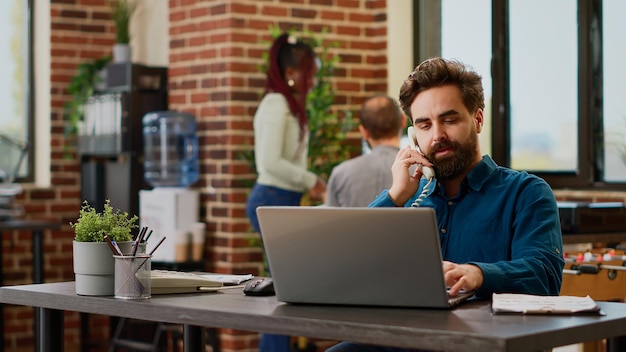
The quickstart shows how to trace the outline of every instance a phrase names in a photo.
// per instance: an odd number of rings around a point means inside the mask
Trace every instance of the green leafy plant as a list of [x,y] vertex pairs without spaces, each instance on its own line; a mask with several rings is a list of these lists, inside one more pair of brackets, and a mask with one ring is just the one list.
[[320,59],[320,67],[316,75],[317,83],[309,93],[307,99],[307,113],[309,120],[310,137],[308,158],[309,164],[309,169],[327,181],[333,168],[350,157],[356,150],[356,146],[344,143],[348,132],[354,128],[355,124],[352,110],[344,110],[340,113],[331,109],[335,99],[334,89],[330,80],[334,73],[336,67],[340,60],[339,56],[329,54],[329,49],[339,46],[337,42],[326,43],[324,39],[327,31],[324,27],[320,36],[310,32],[303,33],[310,41],[312,46],[316,51]]
[[116,43],[124,44],[128,44],[130,41],[130,21],[133,14],[137,7],[137,2],[130,0],[111,0],[111,17],[115,23],[116,33]]
[[69,223],[75,232],[75,240],[78,242],[104,242],[104,234],[116,242],[128,241],[132,240],[132,229],[137,228],[138,217],[135,215],[130,218],[128,212],[122,212],[118,209],[114,209],[110,204],[110,200],[106,200],[103,211],[99,213],[85,200],[79,212],[79,216],[76,223]]
[[78,123],[82,120],[84,111],[83,107],[88,98],[93,95],[95,89],[95,85],[101,81],[98,72],[105,68],[111,60],[111,56],[106,56],[92,61],[84,62],[78,65],[77,72],[72,78],[68,87],[68,91],[73,98],[65,104],[65,119],[69,122],[66,126],[66,135],[77,133]]

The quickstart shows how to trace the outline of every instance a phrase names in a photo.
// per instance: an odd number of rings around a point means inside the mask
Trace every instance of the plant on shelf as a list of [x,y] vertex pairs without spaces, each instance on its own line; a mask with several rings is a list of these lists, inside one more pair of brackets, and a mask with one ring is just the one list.
[[130,0],[111,0],[111,17],[115,24],[116,34],[116,43],[124,44],[128,44],[130,41],[130,36],[129,27],[131,18],[133,14],[137,7],[137,2]]
[[110,0],[110,14],[115,25],[116,43],[113,49],[114,62],[126,62],[130,61],[130,49],[129,45],[130,41],[130,23],[133,14],[137,8],[137,4],[136,0]]
[[104,235],[117,242],[132,241],[132,230],[138,227],[137,223],[138,217],[134,214],[131,218],[127,212],[122,212],[118,209],[114,209],[110,204],[110,200],[106,200],[103,211],[99,213],[85,200],[79,212],[79,216],[76,223],[69,223],[75,232],[75,240],[78,242],[104,242]]

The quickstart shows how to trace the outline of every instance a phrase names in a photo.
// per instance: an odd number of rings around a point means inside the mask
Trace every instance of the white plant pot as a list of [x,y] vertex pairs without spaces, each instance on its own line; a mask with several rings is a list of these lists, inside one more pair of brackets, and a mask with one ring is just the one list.
[[131,49],[129,44],[125,44],[117,43],[113,45],[113,62],[116,63],[121,63],[130,62],[131,60]]
[[[114,262],[113,253],[106,242],[79,242],[73,241],[73,263],[75,278],[76,292],[78,295],[97,296],[108,296],[114,294]],[[132,253],[132,241],[127,242],[121,242],[117,244],[125,255]],[[145,245],[139,247],[138,253],[145,252]]]

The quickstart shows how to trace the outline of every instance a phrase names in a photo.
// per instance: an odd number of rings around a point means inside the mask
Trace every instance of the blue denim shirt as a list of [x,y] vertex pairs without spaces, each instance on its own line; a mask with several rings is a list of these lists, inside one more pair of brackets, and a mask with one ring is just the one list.
[[[443,186],[438,184],[422,205],[436,209],[443,260],[460,263],[470,263],[478,266],[484,274],[484,282],[477,292],[479,296],[490,297],[492,293],[523,293],[543,295],[558,295],[561,287],[563,266],[562,240],[558,210],[554,195],[548,184],[540,178],[527,173],[500,167],[488,156],[484,156],[482,161],[471,170],[461,185],[459,194],[450,198],[446,197]],[[369,206],[374,207],[395,206],[385,189]],[[409,208],[427,182],[422,178],[419,191],[404,205]]]

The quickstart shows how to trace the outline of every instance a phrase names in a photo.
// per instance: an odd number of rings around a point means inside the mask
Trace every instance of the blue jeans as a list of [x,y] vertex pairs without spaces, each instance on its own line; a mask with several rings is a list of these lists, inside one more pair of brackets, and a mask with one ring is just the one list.
[[[420,352],[421,350],[399,348],[360,344],[345,342],[341,342],[327,349],[326,352]],[[425,350],[421,352],[426,352]]]
[[257,184],[255,184],[247,200],[246,213],[255,231],[260,233],[260,229],[256,212],[256,208],[260,206],[299,206],[303,195],[302,193],[281,189],[276,187]]
[[[260,233],[260,229],[256,212],[256,208],[263,205],[286,206],[299,206],[302,197],[302,193],[290,191],[270,186],[255,184],[247,201],[246,213],[255,231]],[[270,334],[261,334],[259,346],[259,352],[290,352],[290,336]]]

